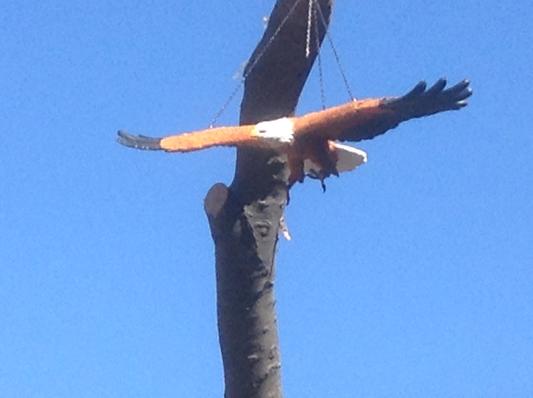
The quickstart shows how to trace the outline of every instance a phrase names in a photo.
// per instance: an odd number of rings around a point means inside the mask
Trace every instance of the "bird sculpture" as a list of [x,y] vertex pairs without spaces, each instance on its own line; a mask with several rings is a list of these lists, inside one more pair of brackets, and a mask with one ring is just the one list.
[[302,182],[306,175],[323,180],[331,175],[337,175],[342,171],[351,170],[366,161],[366,152],[338,143],[343,141],[354,142],[371,139],[399,125],[401,122],[442,112],[461,109],[467,105],[467,98],[472,95],[469,81],[464,80],[448,89],[446,79],[440,79],[428,89],[426,83],[422,81],[406,94],[400,97],[388,97],[357,100],[300,116],[295,116],[261,122],[254,125],[246,125],[212,128],[158,138],[130,134],[124,131],[118,131],[118,142],[129,147],[146,150],[160,150],[168,152],[190,152],[217,146],[246,147],[254,147],[274,150],[285,155],[290,172],[288,182],[290,187],[296,182]]

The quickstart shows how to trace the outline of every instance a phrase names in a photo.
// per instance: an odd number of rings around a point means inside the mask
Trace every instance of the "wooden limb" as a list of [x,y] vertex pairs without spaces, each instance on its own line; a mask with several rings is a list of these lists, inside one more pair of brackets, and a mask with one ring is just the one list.
[[225,397],[229,398],[260,397],[281,397],[280,370],[280,358],[273,289],[275,276],[274,267],[274,252],[278,237],[278,230],[286,198],[286,189],[281,183],[271,189],[274,194],[263,200],[244,204],[223,184],[215,184],[206,197],[205,205],[216,250],[217,313],[218,317],[219,337],[224,365]]
[[[224,368],[225,398],[281,398],[280,359],[276,321],[274,290],[274,260],[280,222],[288,197],[288,169],[283,159],[273,151],[248,148],[238,148],[235,178],[230,187],[217,184],[210,190],[206,198],[205,207],[215,245],[217,277],[217,300],[219,335]],[[306,42],[308,1],[294,0],[277,0],[265,33],[248,64],[255,64],[247,76],[240,120],[242,125],[293,115],[302,89],[317,54],[315,47],[306,58]],[[327,21],[331,11],[331,0],[317,0]],[[285,24],[276,35],[275,39],[271,40],[284,18]],[[318,37],[323,40],[325,30],[320,26]],[[294,8],[287,19],[288,11]]]

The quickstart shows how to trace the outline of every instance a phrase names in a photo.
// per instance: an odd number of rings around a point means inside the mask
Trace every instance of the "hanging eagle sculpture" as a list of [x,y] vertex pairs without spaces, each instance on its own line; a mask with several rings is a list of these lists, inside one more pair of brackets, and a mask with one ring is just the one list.
[[214,128],[158,138],[129,134],[123,131],[118,131],[118,142],[129,147],[146,150],[161,150],[169,152],[191,152],[217,146],[248,146],[275,150],[286,155],[290,172],[289,185],[302,181],[306,175],[322,180],[331,175],[338,175],[339,172],[351,170],[362,163],[366,162],[366,152],[338,143],[338,141],[356,142],[374,138],[397,126],[403,121],[427,116],[441,112],[460,109],[467,105],[466,99],[472,95],[469,81],[465,80],[446,90],[446,79],[440,79],[428,89],[425,82],[420,82],[404,96],[357,100],[351,101],[345,104],[306,114],[302,116],[288,117],[270,121],[264,121],[257,124]]

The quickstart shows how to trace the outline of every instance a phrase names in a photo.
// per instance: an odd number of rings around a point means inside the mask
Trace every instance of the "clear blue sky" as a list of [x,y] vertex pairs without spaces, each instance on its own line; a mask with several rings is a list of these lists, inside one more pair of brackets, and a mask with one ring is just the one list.
[[[226,148],[185,155],[132,151],[115,144],[116,129],[155,135],[206,127],[237,83],[234,78],[262,35],[263,17],[269,13],[275,0],[193,1],[3,1],[0,6],[0,397],[222,397],[223,383],[216,328],[213,247],[202,206],[203,198],[213,182],[231,182],[235,151]],[[331,31],[357,97],[401,94],[421,79],[471,79],[475,92],[467,109],[411,122],[376,140],[358,145],[369,153],[369,162],[353,173],[329,180],[326,195],[315,180],[295,187],[286,216],[294,241],[279,241],[277,291],[285,393],[287,397],[533,397],[533,152],[532,115],[533,7],[530,1],[348,1],[337,1]],[[348,99],[328,48],[323,49],[328,105],[339,104]],[[315,72],[302,98],[299,113],[321,107]],[[239,95],[220,122],[237,123]]]

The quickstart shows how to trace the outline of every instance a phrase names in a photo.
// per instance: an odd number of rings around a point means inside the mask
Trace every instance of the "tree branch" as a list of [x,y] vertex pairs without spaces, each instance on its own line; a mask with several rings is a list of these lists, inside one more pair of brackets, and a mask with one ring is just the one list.
[[[284,159],[274,152],[255,149],[238,149],[235,178],[229,188],[222,184],[215,184],[206,195],[205,208],[215,246],[216,263],[218,327],[224,369],[226,398],[252,398],[281,397],[279,342],[276,321],[274,291],[274,260],[280,222],[288,197],[288,170]],[[300,94],[317,54],[317,49],[311,46],[311,53],[306,58],[307,21],[309,0],[278,0],[272,12],[267,29],[249,61],[244,96],[241,106],[240,124],[249,124],[294,114]],[[327,22],[331,12],[331,0],[317,0]],[[319,23],[318,36],[322,42],[325,30]],[[317,37],[313,30],[311,37]]]

